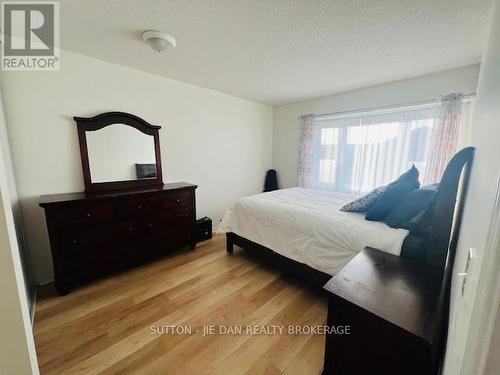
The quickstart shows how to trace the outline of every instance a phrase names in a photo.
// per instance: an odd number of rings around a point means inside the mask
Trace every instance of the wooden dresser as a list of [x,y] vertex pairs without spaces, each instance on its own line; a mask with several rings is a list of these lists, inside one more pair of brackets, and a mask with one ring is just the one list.
[[434,375],[438,373],[445,317],[443,313],[443,272],[441,268],[418,261],[400,257],[367,247],[357,255],[323,287],[329,292],[328,326],[340,327],[349,326],[349,334],[344,335],[334,334],[327,335],[326,342],[324,370],[323,374],[342,375],[384,374],[389,375]]
[[176,249],[183,245],[195,246],[195,224],[196,220],[195,197],[196,185],[181,182],[166,184],[162,186],[88,193],[76,193],[41,196],[39,205],[44,208],[45,212],[54,266],[56,289],[62,294],[67,293],[71,287],[83,280],[87,280],[114,270]]

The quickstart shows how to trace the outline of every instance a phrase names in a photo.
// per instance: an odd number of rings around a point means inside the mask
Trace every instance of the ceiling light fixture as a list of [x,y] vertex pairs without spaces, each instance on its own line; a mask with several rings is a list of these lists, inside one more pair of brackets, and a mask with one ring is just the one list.
[[158,31],[151,30],[149,31],[145,31],[142,35],[143,41],[151,47],[151,48],[159,53],[163,53],[167,49],[171,47],[174,48],[176,45],[176,40],[172,36],[162,32]]

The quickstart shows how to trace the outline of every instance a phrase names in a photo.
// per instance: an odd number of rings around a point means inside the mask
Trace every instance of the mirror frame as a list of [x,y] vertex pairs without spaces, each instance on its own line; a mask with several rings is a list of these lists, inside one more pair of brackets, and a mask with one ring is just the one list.
[[[162,126],[153,125],[134,115],[123,112],[107,112],[89,118],[83,117],[73,117],[77,124],[78,135],[85,188],[85,192],[120,189],[135,188],[163,185],[159,135],[159,130]],[[154,142],[156,165],[156,178],[137,180],[114,181],[108,182],[92,182],[89,161],[86,132],[99,130],[105,127],[114,124],[124,124],[135,128],[143,133],[154,137]]]

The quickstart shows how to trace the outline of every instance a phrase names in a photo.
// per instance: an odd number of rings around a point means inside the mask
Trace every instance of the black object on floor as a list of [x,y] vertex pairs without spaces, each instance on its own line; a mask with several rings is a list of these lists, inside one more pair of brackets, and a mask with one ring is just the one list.
[[277,174],[276,170],[272,169],[269,169],[266,174],[265,181],[264,192],[274,191],[279,189],[277,179]]
[[204,241],[212,238],[212,221],[211,219],[207,217],[203,217],[203,218],[197,220],[196,223],[196,240],[199,241]]

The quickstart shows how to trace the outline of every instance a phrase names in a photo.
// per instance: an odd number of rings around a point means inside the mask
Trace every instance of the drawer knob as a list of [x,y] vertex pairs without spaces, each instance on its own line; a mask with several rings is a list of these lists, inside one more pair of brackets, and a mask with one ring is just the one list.
[[90,218],[92,216],[91,213],[87,213],[86,212],[85,217]]
[[180,203],[180,199],[176,199],[176,203],[180,204],[178,203]]
[[138,209],[142,209],[142,205],[138,204],[137,207]]

